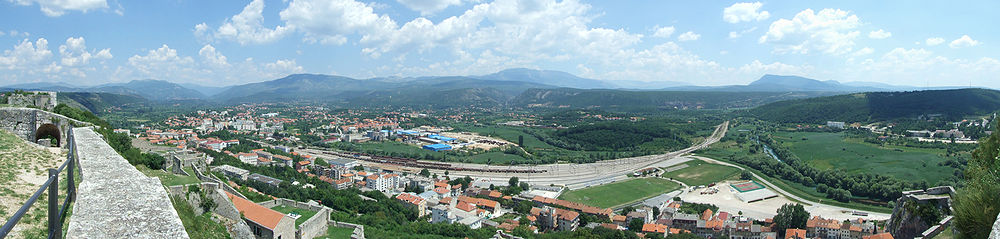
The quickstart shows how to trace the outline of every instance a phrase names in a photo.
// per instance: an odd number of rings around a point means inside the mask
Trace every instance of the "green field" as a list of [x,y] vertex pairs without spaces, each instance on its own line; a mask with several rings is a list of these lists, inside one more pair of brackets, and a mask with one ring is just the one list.
[[717,164],[712,164],[699,160],[692,160],[683,164],[688,166],[687,167],[670,172],[663,173],[662,177],[671,178],[682,182],[690,186],[705,185],[722,181],[727,179],[736,177],[740,172],[740,170],[736,168]]
[[560,196],[559,199],[582,203],[587,205],[604,208],[610,208],[632,202],[641,200],[678,189],[680,185],[671,181],[660,178],[640,178],[608,184],[577,190],[568,191]]
[[284,214],[294,213],[302,216],[295,220],[296,229],[302,223],[306,221],[317,213],[316,211],[307,210],[294,207],[282,206],[278,206],[270,209],[280,212]]
[[943,150],[900,147],[883,147],[863,142],[858,139],[845,139],[842,133],[788,132],[776,132],[773,137],[797,156],[814,167],[821,170],[833,169],[840,170],[850,173],[871,173],[883,175],[890,175],[905,180],[925,180],[929,183],[933,184],[951,175],[955,169],[945,166],[938,166],[938,163],[947,160],[942,156]]
[[136,165],[137,169],[144,174],[151,177],[155,177],[159,178],[161,182],[164,186],[169,186],[184,185],[189,184],[200,183],[200,181],[197,177],[193,175],[193,171],[189,168],[183,169],[193,176],[186,176],[170,173],[163,170],[154,170],[150,169],[143,165]]
[[317,237],[317,239],[339,239],[350,238],[353,233],[354,229],[353,228],[349,228],[335,227],[331,226],[329,227],[328,228],[327,233],[328,234]]

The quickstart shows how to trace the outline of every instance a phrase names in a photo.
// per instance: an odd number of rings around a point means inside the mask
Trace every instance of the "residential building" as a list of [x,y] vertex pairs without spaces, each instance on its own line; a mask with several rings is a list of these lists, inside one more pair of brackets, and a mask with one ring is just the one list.
[[427,201],[424,199],[410,193],[402,193],[394,197],[400,201],[406,206],[414,209],[418,212],[418,217],[421,216],[427,215]]
[[551,207],[549,205],[542,208],[532,208],[530,212],[530,216],[535,216],[541,230],[568,231],[572,231],[576,230],[579,223],[579,213],[574,211]]
[[237,158],[242,162],[248,164],[255,165],[257,164],[258,154],[254,153],[239,153],[238,155],[237,153]]

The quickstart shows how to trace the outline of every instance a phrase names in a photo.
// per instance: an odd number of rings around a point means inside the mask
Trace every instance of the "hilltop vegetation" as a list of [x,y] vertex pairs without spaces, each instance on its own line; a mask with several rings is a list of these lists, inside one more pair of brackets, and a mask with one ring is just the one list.
[[958,89],[956,90],[940,90],[901,92],[883,92],[863,93],[784,101],[764,105],[751,110],[750,114],[765,120],[781,123],[812,123],[821,124],[827,121],[860,122],[865,122],[903,118],[914,118],[922,115],[939,114],[948,119],[958,119],[967,115],[984,114],[1000,110],[1000,91],[983,89]]
[[671,124],[661,121],[624,122],[612,121],[578,126],[552,133],[555,138],[567,143],[562,145],[565,148],[575,150],[598,151],[616,151],[637,150],[650,151],[655,150],[670,151],[690,146],[691,142],[681,135],[694,135],[694,129],[677,127]]
[[646,91],[606,90],[602,89],[588,90],[565,88],[557,89],[532,89],[526,91],[513,100],[515,104],[525,106],[535,106],[552,107],[567,106],[575,108],[592,108],[596,107],[607,110],[626,111],[642,111],[662,109],[715,109],[748,108],[775,101],[827,95],[831,93],[817,92],[706,92],[682,91]]
[[995,200],[1000,193],[1000,163],[997,159],[1000,151],[1000,134],[994,133],[987,139],[981,142],[979,148],[973,152],[973,157],[965,171],[965,187],[958,190],[954,205],[955,214],[955,228],[957,229],[959,238],[986,238],[990,233],[993,223],[1000,212],[1000,207]]

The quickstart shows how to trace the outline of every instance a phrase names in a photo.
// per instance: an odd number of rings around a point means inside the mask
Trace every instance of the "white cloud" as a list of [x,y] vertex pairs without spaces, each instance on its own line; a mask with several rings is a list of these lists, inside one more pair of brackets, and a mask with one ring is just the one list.
[[63,66],[72,67],[85,65],[89,63],[91,59],[102,60],[107,60],[113,57],[108,48],[106,48],[101,50],[87,51],[84,37],[73,38],[71,37],[67,39],[65,44],[59,47],[59,51],[61,58],[61,63]]
[[963,35],[963,36],[949,43],[949,47],[954,48],[970,47],[979,45],[982,43],[981,42],[974,40],[970,37],[967,35]]
[[697,40],[700,38],[700,34],[697,34],[691,31],[688,31],[678,36],[678,41],[692,41]]
[[46,16],[53,17],[57,17],[66,13],[66,11],[80,11],[85,13],[90,10],[108,8],[107,0],[9,0],[18,5],[29,6],[36,3],[40,6],[41,10]]
[[941,44],[945,42],[945,39],[938,37],[933,37],[935,38],[930,38],[926,39],[926,45],[931,46],[935,46]]
[[728,7],[723,10],[723,17],[724,21],[731,23],[747,22],[752,21],[759,21],[767,19],[770,15],[768,11],[759,11],[763,4],[759,2],[746,2],[742,3],[736,3]]
[[[346,42],[346,35],[356,33],[362,36],[362,42],[380,39],[392,33],[397,27],[395,22],[387,16],[375,14],[373,8],[369,5],[351,0],[292,0],[286,9],[282,10],[279,14],[288,27],[299,29],[305,33],[307,41],[339,45]],[[427,20],[419,17],[416,21],[422,19]]]
[[730,39],[734,39],[739,38],[748,33],[755,31],[758,28],[756,27],[752,27],[747,29],[739,31],[734,31],[729,33],[729,37]]
[[880,29],[876,31],[871,31],[868,36],[873,39],[884,39],[888,38],[892,36],[891,32],[885,31],[882,29]]
[[150,50],[144,55],[134,55],[128,59],[128,65],[118,67],[110,77],[117,81],[128,81],[136,79],[159,79],[174,82],[197,83],[207,85],[228,85],[269,80],[285,76],[289,74],[303,72],[304,68],[296,64],[295,59],[280,59],[273,62],[259,63],[250,58],[240,61],[231,61],[221,52],[210,44],[205,44],[198,52],[197,58],[179,54],[177,50],[173,49],[166,45],[154,50]]
[[429,15],[434,13],[445,9],[450,6],[455,5],[461,5],[462,1],[460,0],[395,0],[405,6],[413,10],[421,13],[421,15]]
[[861,33],[855,30],[861,24],[857,15],[852,15],[847,11],[836,9],[823,9],[817,13],[810,9],[806,9],[791,19],[779,19],[772,23],[767,33],[759,38],[759,42],[772,44],[776,53],[792,53],[807,54],[814,50],[829,54],[838,55],[850,52],[855,44],[854,41]]
[[158,78],[168,80],[182,75],[189,69],[193,68],[194,58],[179,56],[176,50],[169,47],[166,43],[159,48],[154,50],[149,50],[146,55],[134,55],[128,58],[128,64],[146,78]]
[[280,75],[283,74],[300,73],[304,71],[304,68],[300,66],[293,60],[277,60],[276,62],[270,63],[265,64],[265,68],[270,72],[278,72],[270,74],[276,74]]
[[[267,28],[263,26],[263,10],[265,6],[263,0],[252,0],[239,14],[235,15],[228,19],[218,28],[214,34],[214,38],[225,39],[235,41],[243,45],[269,43],[280,39],[292,31],[289,27],[281,26],[277,26],[273,29]],[[203,23],[195,26],[195,35],[205,34],[208,26]]]
[[23,70],[43,65],[51,58],[53,54],[48,48],[48,41],[44,38],[39,38],[34,42],[32,42],[27,39],[22,40],[19,44],[15,45],[12,50],[5,50],[1,56],[0,54],[0,68],[10,70]]
[[853,56],[862,56],[866,55],[871,54],[874,52],[874,49],[867,47],[865,47],[851,54]]
[[657,27],[653,35],[654,37],[667,38],[668,38],[674,33],[675,29],[673,26],[668,26],[666,27]]
[[202,60],[212,66],[217,67],[228,67],[229,65],[228,60],[227,62],[227,57],[216,51],[216,48],[209,44],[205,44],[199,51],[199,54],[202,58]]
[[896,48],[881,56],[845,66],[844,70],[840,71],[841,75],[847,79],[879,79],[884,83],[917,86],[946,86],[965,85],[971,83],[975,85],[984,85],[990,87],[999,87],[996,82],[1000,82],[997,77],[1000,73],[1000,63],[997,59],[985,57],[977,59],[964,59],[950,58],[937,55],[926,49],[914,49]]

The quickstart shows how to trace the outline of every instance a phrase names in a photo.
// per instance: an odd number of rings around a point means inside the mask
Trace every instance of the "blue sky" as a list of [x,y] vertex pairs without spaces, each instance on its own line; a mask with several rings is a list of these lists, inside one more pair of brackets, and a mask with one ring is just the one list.
[[84,0],[0,0],[0,85],[46,81],[58,81],[81,85],[149,79],[217,86],[270,80],[294,73],[336,74],[352,77],[450,75],[480,75],[515,67],[558,70],[596,79],[642,81],[673,81],[699,85],[747,84],[765,74],[796,74],[821,80],[862,81],[915,86],[980,86],[1000,88],[1000,34],[993,25],[1000,22],[1000,15],[989,11],[1000,8],[1000,1],[949,2],[945,1],[765,1],[761,2],[699,1],[405,0],[366,2],[353,0],[155,1]]

